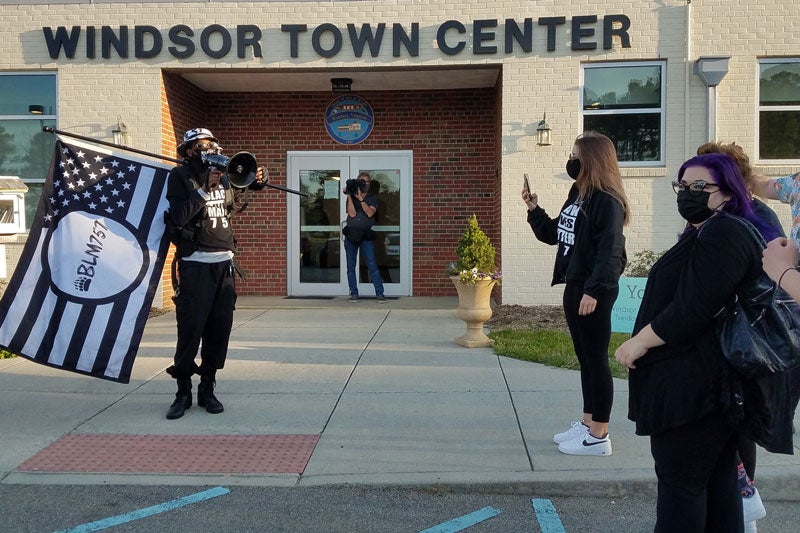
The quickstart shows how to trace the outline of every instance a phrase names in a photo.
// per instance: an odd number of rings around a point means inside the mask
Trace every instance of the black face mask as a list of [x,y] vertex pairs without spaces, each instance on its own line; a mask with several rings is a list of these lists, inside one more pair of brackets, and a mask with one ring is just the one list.
[[581,169],[581,163],[579,157],[574,159],[569,159],[566,164],[566,171],[569,176],[573,179],[577,179]]
[[193,169],[196,174],[202,175],[205,171],[207,169],[207,165],[203,162],[201,153],[195,150],[187,159],[189,163],[189,166]]
[[677,206],[679,214],[688,222],[692,224],[698,224],[707,220],[714,214],[714,210],[709,208],[708,204],[710,193],[706,191],[696,192],[688,190],[682,190],[677,193]]

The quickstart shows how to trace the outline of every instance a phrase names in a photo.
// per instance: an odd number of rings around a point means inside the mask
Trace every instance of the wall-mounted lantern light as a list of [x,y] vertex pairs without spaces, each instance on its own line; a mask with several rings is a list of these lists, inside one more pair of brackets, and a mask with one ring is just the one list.
[[128,130],[126,124],[121,122],[121,117],[118,117],[118,121],[116,125],[112,130],[114,144],[125,146],[128,141]]
[[353,80],[349,78],[331,78],[332,90],[335,93],[347,93],[351,92],[351,88]]
[[543,118],[537,125],[537,141],[538,145],[547,146],[552,145],[551,134],[551,128],[546,120],[546,113],[544,113]]

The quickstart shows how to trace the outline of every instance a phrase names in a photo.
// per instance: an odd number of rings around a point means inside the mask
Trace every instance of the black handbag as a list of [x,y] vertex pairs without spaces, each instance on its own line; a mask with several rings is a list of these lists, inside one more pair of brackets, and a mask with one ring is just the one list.
[[[757,279],[738,288],[733,301],[722,309],[717,315],[716,329],[724,355],[730,364],[745,377],[750,378],[769,375],[790,370],[800,365],[800,305],[762,271]],[[762,249],[766,246],[766,242],[756,228],[747,220],[737,217],[731,217],[745,224]]]
[[360,244],[362,240],[363,241],[370,241],[369,234],[370,232],[375,233],[369,228],[362,228],[355,226],[346,226],[342,230],[342,232],[347,239],[348,240],[356,244]]

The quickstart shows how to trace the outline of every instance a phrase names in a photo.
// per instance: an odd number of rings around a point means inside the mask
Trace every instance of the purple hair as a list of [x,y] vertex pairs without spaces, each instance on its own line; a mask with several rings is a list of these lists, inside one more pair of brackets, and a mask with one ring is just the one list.
[[683,163],[678,173],[678,179],[681,180],[687,168],[694,167],[702,167],[707,169],[723,194],[731,198],[719,209],[723,212],[744,218],[754,224],[767,242],[779,236],[780,232],[769,223],[761,218],[754,212],[752,199],[736,163],[732,157],[722,153],[710,153],[693,157]]

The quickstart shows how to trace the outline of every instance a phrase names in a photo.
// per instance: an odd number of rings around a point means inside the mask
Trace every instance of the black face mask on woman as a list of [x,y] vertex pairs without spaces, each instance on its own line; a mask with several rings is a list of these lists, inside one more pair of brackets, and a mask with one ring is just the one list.
[[566,164],[565,168],[567,173],[573,180],[577,179],[581,169],[581,163],[579,157],[574,159],[569,159]]
[[710,193],[706,191],[697,192],[688,190],[682,190],[677,193],[677,206],[679,214],[688,222],[693,224],[697,224],[707,221],[715,212],[707,206],[710,197]]

